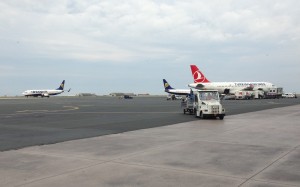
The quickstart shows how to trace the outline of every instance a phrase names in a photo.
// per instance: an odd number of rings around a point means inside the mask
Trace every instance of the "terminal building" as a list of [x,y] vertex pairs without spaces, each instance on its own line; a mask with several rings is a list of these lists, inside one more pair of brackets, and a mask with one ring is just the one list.
[[114,93],[110,93],[109,95],[114,97],[118,97],[126,95],[131,96],[137,96],[133,93],[125,93],[118,92]]
[[81,96],[79,97],[84,96],[96,96],[96,94],[94,93],[80,93],[75,96]]

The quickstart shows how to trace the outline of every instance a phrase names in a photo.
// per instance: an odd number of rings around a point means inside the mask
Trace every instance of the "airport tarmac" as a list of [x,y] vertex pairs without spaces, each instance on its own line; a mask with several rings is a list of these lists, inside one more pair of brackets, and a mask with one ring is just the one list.
[[[202,186],[206,187],[215,186],[279,187],[291,187],[300,186],[300,104],[291,106],[275,108],[261,111],[226,116],[225,120],[197,120],[152,128],[125,132],[121,133],[63,142],[55,144],[28,147],[17,150],[6,151],[0,152],[0,186],[45,187],[55,186],[76,187],[86,186],[91,187],[106,186],[111,187],[120,186],[124,187],[141,186],[183,186],[187,187]],[[278,102],[288,102],[288,100],[278,100]],[[269,101],[263,100],[262,105]],[[241,101],[240,106],[247,102]],[[180,115],[176,110],[173,114]]]
[[[125,100],[114,97],[60,97],[40,98],[22,98],[12,99],[0,99],[1,106],[0,111],[0,151],[22,148],[28,146],[50,144],[71,140],[125,132],[141,129],[151,128],[190,121],[197,120],[194,116],[188,115],[184,115],[180,106],[180,101],[167,101],[165,97],[136,97],[132,99]],[[226,109],[226,114],[231,115],[273,108],[300,104],[300,98],[296,99],[280,99],[258,100],[226,100],[222,101]]]

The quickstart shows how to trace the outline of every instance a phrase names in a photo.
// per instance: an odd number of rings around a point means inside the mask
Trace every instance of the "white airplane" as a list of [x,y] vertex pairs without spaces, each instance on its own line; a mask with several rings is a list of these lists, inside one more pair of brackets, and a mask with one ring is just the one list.
[[[59,87],[60,88],[58,88],[54,90],[27,90],[22,93],[23,95],[27,97],[31,96],[36,97],[40,96],[43,97],[48,97],[49,99],[50,95],[57,95],[63,93],[65,91],[64,88],[65,80],[63,80]],[[67,91],[70,92],[71,88]]]
[[191,89],[178,89],[172,88],[168,82],[164,79],[163,78],[164,89],[165,87],[165,92],[176,95],[187,95],[191,93]]
[[190,65],[193,77],[194,77],[194,83],[189,84],[188,86],[192,88],[199,89],[217,90],[221,94],[235,94],[235,92],[240,91],[260,90],[266,92],[268,92],[270,88],[275,88],[277,87],[273,84],[268,82],[210,82],[198,68],[196,65]]

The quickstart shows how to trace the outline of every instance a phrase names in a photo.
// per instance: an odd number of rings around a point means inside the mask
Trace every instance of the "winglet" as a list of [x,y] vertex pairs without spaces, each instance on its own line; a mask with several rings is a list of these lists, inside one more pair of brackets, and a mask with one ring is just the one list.
[[194,79],[194,83],[206,83],[210,82],[198,68],[196,65],[190,65],[192,73]]

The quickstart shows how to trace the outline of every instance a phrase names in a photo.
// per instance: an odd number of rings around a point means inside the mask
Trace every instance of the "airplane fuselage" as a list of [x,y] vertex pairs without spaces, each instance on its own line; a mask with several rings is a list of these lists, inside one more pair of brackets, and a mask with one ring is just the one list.
[[[29,96],[36,97],[40,96],[43,97],[50,97],[50,95],[56,95],[60,94],[64,92],[64,88],[65,80],[63,80],[59,87],[56,89],[51,89],[35,90],[27,90],[22,93],[24,96],[29,97]],[[69,88],[68,93],[70,90]]]
[[29,96],[38,97],[38,96],[45,97],[49,97],[51,95],[56,95],[60,94],[64,92],[63,90],[27,90],[22,93],[22,94],[27,97]]
[[190,89],[165,89],[165,93],[166,92],[170,94],[179,95],[188,95],[190,93]]
[[188,85],[189,87],[199,89],[218,90],[218,92],[222,94],[228,92],[228,94],[233,94],[237,91],[246,90],[261,90],[265,92],[268,92],[270,88],[274,88],[276,86],[271,83],[267,82],[210,82],[208,83],[192,83]]

